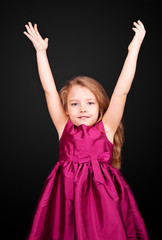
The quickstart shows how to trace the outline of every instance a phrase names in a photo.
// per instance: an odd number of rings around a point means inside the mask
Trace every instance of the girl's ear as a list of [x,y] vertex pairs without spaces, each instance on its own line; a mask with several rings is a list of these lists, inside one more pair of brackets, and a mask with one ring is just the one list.
[[67,115],[69,115],[67,107],[65,107],[66,116]]

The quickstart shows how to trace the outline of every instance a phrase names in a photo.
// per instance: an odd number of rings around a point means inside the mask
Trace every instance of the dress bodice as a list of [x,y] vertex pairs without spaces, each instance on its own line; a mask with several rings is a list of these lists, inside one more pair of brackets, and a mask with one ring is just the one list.
[[92,168],[94,173],[94,177],[97,182],[103,183],[104,181],[102,173],[100,169],[100,163],[105,164],[112,165],[112,161],[113,145],[108,139],[105,133],[103,122],[101,121],[96,124],[91,126],[87,126],[83,124],[76,126],[69,120],[68,120],[59,143],[59,161],[71,162],[80,164],[84,163],[88,163]]
[[112,164],[113,145],[108,139],[105,133],[105,132],[102,120],[96,124],[91,126],[87,126],[83,124],[76,126],[69,119],[65,127],[61,138],[59,142],[59,160],[66,160],[68,159],[72,161],[75,159],[75,161],[80,160],[82,158],[90,156],[94,156],[109,155],[108,160],[109,160],[109,164]]

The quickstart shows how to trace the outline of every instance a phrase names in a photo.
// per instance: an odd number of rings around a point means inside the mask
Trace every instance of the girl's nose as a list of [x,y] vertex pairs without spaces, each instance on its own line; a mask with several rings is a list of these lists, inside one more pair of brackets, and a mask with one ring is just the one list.
[[81,105],[80,108],[80,112],[86,112],[86,107],[83,105]]
[[86,110],[80,110],[80,112],[86,112]]

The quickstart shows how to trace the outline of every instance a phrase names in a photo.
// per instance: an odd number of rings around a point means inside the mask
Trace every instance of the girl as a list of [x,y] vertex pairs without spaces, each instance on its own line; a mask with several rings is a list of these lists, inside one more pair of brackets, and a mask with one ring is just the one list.
[[130,188],[119,171],[120,167],[120,155],[123,139],[123,127],[121,121],[127,96],[133,80],[135,72],[138,54],[145,35],[145,30],[141,21],[132,23],[134,24],[133,30],[135,34],[128,48],[128,53],[122,70],[112,95],[110,102],[102,86],[95,80],[89,77],[83,76],[79,76],[67,82],[60,92],[57,91],[50,67],[48,61],[46,52],[48,45],[48,38],[43,39],[39,33],[36,24],[34,26],[29,22],[24,33],[32,42],[36,51],[39,74],[42,86],[44,90],[48,108],[50,115],[58,133],[59,139],[59,160],[54,167],[47,179],[36,209],[31,230],[27,238],[29,240],[102,240],[115,240],[138,239],[144,240],[148,239],[147,231]]

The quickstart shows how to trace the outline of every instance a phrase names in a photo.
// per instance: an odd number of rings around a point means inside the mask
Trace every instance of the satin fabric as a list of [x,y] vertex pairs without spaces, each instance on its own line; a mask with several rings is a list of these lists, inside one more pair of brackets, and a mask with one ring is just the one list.
[[112,161],[113,145],[108,139],[104,131],[104,127],[102,121],[92,126],[86,126],[83,124],[76,126],[69,120],[66,125],[59,143],[59,159],[51,172],[47,178],[35,211],[31,228],[27,240],[117,240],[124,240],[128,239],[135,240],[145,240],[149,239],[145,225],[136,203],[132,192],[129,186],[124,179],[120,171],[112,166]]

